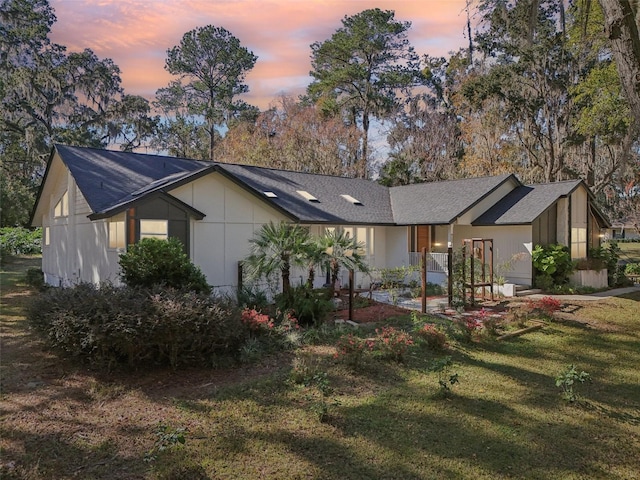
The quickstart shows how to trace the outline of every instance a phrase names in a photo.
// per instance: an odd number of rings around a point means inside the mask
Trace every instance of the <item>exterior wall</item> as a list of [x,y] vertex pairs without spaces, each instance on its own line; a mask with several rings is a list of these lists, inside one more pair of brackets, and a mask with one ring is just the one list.
[[556,242],[560,244],[568,246],[569,244],[569,202],[567,198],[560,198],[556,204],[557,210],[556,209],[557,215]]
[[571,244],[570,246],[572,259],[586,258],[588,253],[588,242],[587,238],[588,224],[588,195],[584,187],[579,187],[570,196],[570,207],[571,211],[570,220],[570,234]]
[[[54,158],[48,179],[49,191],[43,208],[42,227],[49,228],[50,244],[43,246],[42,265],[46,283],[56,286],[68,286],[83,282],[98,283],[105,280],[119,283],[118,251],[108,249],[108,233],[106,220],[92,222],[87,217],[91,212],[90,207],[81,193],[69,171],[58,158]],[[54,207],[66,190],[68,194],[68,216],[54,218]]]
[[510,180],[501,185],[489,195],[472,207],[469,211],[457,218],[457,224],[462,225],[470,225],[470,223],[497,203],[516,187],[516,184]]
[[475,227],[457,224],[454,228],[454,237],[453,241],[454,251],[461,248],[464,239],[471,238],[482,238],[493,239],[494,249],[494,276],[503,276],[508,283],[532,285],[532,264],[531,260],[532,242],[532,226],[491,226]]
[[169,192],[172,195],[205,214],[205,218],[198,221],[191,219],[190,255],[193,262],[201,268],[209,284],[213,285],[215,290],[221,292],[229,292],[237,285],[238,263],[250,253],[249,241],[257,230],[270,221],[277,222],[288,220],[283,214],[258,199],[218,173],[213,173]]

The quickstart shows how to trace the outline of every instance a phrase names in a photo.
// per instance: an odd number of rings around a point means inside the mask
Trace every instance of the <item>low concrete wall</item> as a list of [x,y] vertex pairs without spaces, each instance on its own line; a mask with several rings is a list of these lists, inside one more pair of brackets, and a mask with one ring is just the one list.
[[569,279],[571,284],[577,286],[585,286],[599,289],[608,287],[608,276],[606,268],[599,271],[595,270],[576,270],[571,274]]

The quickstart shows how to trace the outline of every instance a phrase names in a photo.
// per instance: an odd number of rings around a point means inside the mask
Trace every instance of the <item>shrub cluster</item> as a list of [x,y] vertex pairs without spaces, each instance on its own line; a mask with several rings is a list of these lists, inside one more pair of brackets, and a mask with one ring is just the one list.
[[544,290],[552,290],[555,285],[563,285],[567,283],[570,275],[574,267],[568,247],[558,244],[546,246],[536,245],[532,252],[532,261],[535,272],[535,278],[536,286]]
[[21,227],[4,227],[0,229],[0,254],[3,258],[8,255],[33,255],[41,253],[42,228],[28,229]]
[[129,246],[126,253],[120,255],[119,263],[121,268],[121,277],[124,283],[130,287],[143,287],[148,288],[158,285],[174,288],[191,290],[198,292],[208,293],[212,290],[207,283],[206,278],[199,268],[192,263],[179,240],[175,238],[164,240],[149,238],[144,238],[139,242]]
[[98,287],[88,284],[81,284],[72,288],[52,289],[35,298],[28,311],[28,320],[34,329],[44,334],[51,347],[67,355],[79,358],[103,368],[111,368],[119,364],[135,367],[143,365],[169,365],[174,368],[185,365],[210,364],[220,356],[235,356],[247,337],[247,329],[242,322],[240,312],[228,302],[213,299],[207,295],[175,289],[115,287],[106,283]]

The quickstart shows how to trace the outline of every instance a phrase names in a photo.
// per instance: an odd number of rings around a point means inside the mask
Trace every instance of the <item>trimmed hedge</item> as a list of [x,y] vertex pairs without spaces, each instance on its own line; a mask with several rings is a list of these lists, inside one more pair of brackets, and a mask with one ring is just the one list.
[[213,299],[207,295],[173,289],[116,287],[106,283],[98,287],[91,284],[81,284],[75,287],[51,289],[37,297],[28,308],[28,319],[32,327],[43,334],[52,348],[72,357],[78,358],[101,368],[110,369],[118,365],[133,367],[148,365],[169,365],[174,368],[189,365],[213,365],[222,357],[235,357],[248,336],[247,327],[242,323],[239,310],[229,302]]

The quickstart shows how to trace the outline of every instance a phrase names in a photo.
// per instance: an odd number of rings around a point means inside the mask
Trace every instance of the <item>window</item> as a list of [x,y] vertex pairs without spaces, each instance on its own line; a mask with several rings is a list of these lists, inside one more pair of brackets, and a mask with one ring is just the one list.
[[50,244],[50,227],[45,225],[43,235],[44,244],[45,246],[49,246]]
[[69,212],[68,197],[68,193],[66,190],[54,208],[54,217],[59,217],[68,216]]
[[168,239],[168,220],[148,220],[140,219],[140,239],[147,238]]
[[124,214],[122,214],[109,220],[108,227],[109,225],[109,248],[113,249],[125,247],[125,221]]
[[571,259],[587,258],[587,228],[571,228]]
[[301,196],[307,200],[311,202],[319,202],[317,198],[308,192],[303,190],[297,190],[296,192]]

